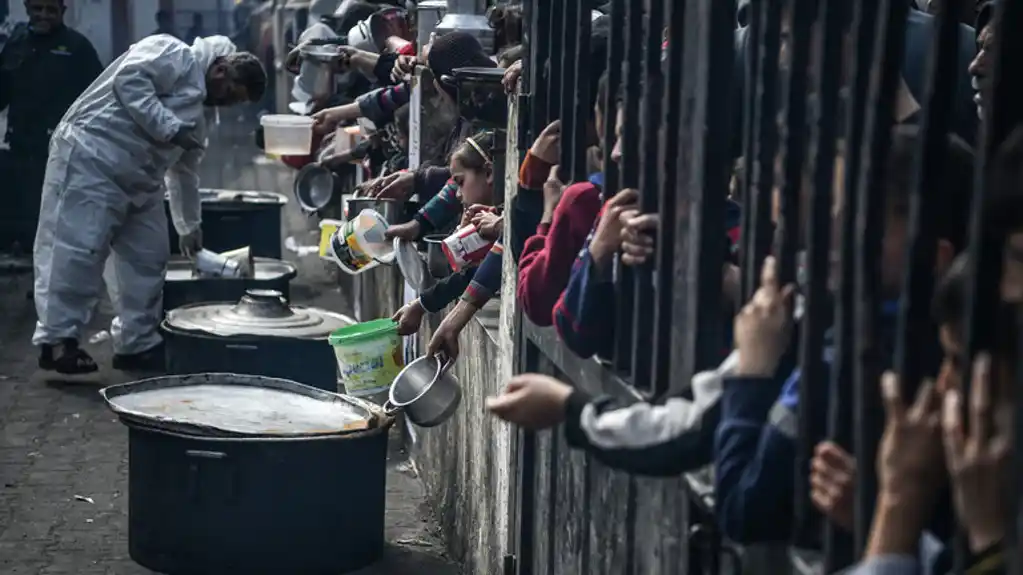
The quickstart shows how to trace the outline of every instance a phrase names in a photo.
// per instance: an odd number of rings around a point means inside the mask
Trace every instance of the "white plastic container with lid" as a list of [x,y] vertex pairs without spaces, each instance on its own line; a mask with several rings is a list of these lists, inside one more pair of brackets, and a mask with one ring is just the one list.
[[307,155],[312,152],[313,127],[314,121],[311,117],[294,115],[265,115],[260,118],[261,125],[264,129],[264,149],[266,154],[275,155],[294,155],[298,156]]

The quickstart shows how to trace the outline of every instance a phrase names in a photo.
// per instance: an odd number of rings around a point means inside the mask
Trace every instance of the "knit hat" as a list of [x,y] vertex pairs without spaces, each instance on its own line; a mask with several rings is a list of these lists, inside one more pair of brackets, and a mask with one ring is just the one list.
[[487,56],[482,46],[474,36],[466,32],[454,31],[436,38],[431,45],[427,58],[429,67],[436,80],[440,82],[442,76],[451,76],[456,68],[478,67],[493,68],[497,67],[496,63]]

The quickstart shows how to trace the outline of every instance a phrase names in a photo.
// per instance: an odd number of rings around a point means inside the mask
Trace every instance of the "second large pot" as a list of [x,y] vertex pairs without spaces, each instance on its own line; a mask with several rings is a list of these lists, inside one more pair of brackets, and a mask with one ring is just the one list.
[[[202,210],[202,230],[204,247],[218,253],[249,246],[254,257],[282,258],[281,234],[282,230],[281,217],[282,207],[288,202],[284,196],[270,192],[202,189],[200,193]],[[178,247],[178,236],[173,225],[169,225],[170,245],[173,254],[180,253]],[[169,202],[165,202],[169,221],[170,219]]]
[[171,310],[161,325],[166,344],[167,372],[174,375],[210,372],[230,372],[288,379],[329,391],[338,391],[337,361],[327,338],[334,330],[357,323],[346,316],[325,310],[301,306],[290,306],[279,291],[250,290],[237,303],[223,302],[190,305]]
[[192,262],[181,255],[171,258],[167,269],[163,293],[163,305],[165,311],[191,304],[210,302],[239,301],[250,289],[279,291],[285,299],[290,299],[290,281],[297,276],[297,270],[293,264],[280,260],[268,258],[254,258],[253,278],[219,277],[200,277],[195,274]]

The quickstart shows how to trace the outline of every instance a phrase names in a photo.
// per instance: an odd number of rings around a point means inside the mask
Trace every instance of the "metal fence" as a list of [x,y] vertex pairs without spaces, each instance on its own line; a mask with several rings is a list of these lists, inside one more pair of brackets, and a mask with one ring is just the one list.
[[[886,366],[884,346],[895,349],[891,365],[911,394],[925,375],[925,347],[934,329],[930,314],[939,205],[968,190],[950,190],[945,176],[960,62],[962,3],[947,0],[952,16],[939,9],[926,59],[920,109],[910,120],[920,127],[911,179],[906,256],[894,342],[879,334],[883,299],[880,263],[885,224],[884,167],[890,151],[895,115],[905,88],[901,73],[910,7],[906,0],[753,0],[744,16],[749,26],[739,33],[734,2],[718,0],[623,0],[612,4],[608,57],[608,119],[604,134],[605,198],[625,188],[639,188],[643,212],[661,214],[655,259],[643,267],[615,266],[614,356],[597,361],[576,359],[552,334],[522,319],[519,370],[553,373],[583,389],[647,401],[685,392],[693,374],[718,364],[730,319],[721,312],[726,203],[731,170],[740,157],[742,302],[756,290],[762,263],[769,252],[777,258],[782,283],[799,281],[802,304],[794,359],[800,371],[800,406],[828,403],[827,436],[853,453],[859,463],[853,545],[843,545],[836,526],[818,519],[808,499],[808,467],[814,448],[813,413],[799,413],[791,547],[822,550],[813,567],[832,572],[853,562],[864,550],[877,490],[874,465],[884,422],[878,380]],[[608,470],[582,452],[570,450],[558,433],[522,433],[519,442],[516,538],[518,573],[674,573],[731,570],[785,572],[790,566],[741,564],[744,551],[720,537],[714,522],[713,493],[699,480],[655,482]],[[525,11],[527,54],[518,142],[523,151],[549,121],[562,120],[562,168],[573,181],[585,180],[587,95],[598,84],[585,65],[591,22],[589,3],[582,0],[526,0]],[[975,136],[975,174],[968,245],[973,279],[967,308],[968,359],[992,345],[989,319],[995,316],[1003,240],[979,215],[993,177],[986,161],[1019,122],[1020,78],[1003,72],[1020,59],[1019,36],[999,34],[985,122]],[[1006,31],[1023,22],[1023,1],[1005,0],[996,19]],[[610,161],[615,95],[621,92],[621,162]],[[840,217],[833,220],[835,190],[844,190]],[[825,361],[825,341],[832,342],[831,360]]]

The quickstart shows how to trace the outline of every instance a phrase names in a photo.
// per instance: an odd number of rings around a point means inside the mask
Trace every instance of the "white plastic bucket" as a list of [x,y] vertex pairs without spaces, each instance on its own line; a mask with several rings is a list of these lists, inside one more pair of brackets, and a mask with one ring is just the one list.
[[321,222],[321,256],[334,261],[342,271],[352,275],[360,274],[383,263],[391,263],[394,258],[393,242],[385,237],[384,233],[388,226],[387,221],[378,213],[369,209],[364,209],[356,216],[338,225],[336,220]]
[[328,340],[334,350],[338,364],[341,381],[344,385],[346,394],[357,397],[373,396],[387,391],[394,380],[404,367],[404,360],[401,336],[397,332],[397,324],[393,321],[385,318],[362,323],[336,330],[329,336]]
[[264,129],[264,149],[266,154],[277,155],[301,156],[310,154],[312,150],[313,129],[314,121],[311,117],[294,115],[265,115],[260,118],[261,125]]

